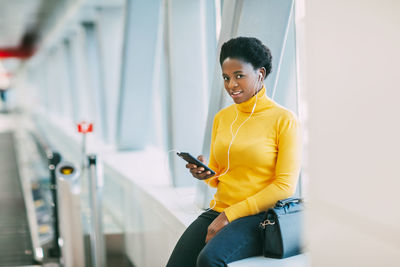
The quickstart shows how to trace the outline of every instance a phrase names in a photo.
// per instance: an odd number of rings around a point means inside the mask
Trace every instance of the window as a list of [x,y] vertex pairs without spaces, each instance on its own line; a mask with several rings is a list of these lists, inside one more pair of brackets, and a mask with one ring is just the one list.
[[[121,98],[119,133],[118,142],[120,149],[142,149],[150,145],[157,146],[166,151],[173,149],[187,151],[197,155],[201,152],[207,115],[211,80],[214,70],[216,55],[216,19],[215,4],[210,1],[193,1],[178,0],[174,1],[128,1],[127,9],[125,42]],[[175,186],[193,185],[195,182],[188,173],[183,162],[173,154],[169,154],[173,182]]]

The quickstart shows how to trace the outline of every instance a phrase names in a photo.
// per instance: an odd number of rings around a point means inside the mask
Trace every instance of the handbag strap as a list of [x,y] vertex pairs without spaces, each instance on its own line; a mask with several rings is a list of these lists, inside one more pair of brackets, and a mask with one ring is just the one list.
[[282,207],[288,204],[293,203],[301,203],[303,200],[300,198],[286,198],[288,199],[279,200],[275,205],[275,207]]
[[266,220],[265,220],[260,223],[260,227],[263,229],[264,229],[269,225],[275,225],[276,222],[273,214],[267,213],[267,217]]
[[[273,209],[269,209],[266,213],[266,219],[260,223],[260,227],[263,229],[264,229],[268,226],[270,226],[275,225],[277,216],[276,212],[277,211]],[[278,208],[279,210],[289,204],[296,203],[301,203],[304,201],[300,198],[288,198],[286,199],[280,200],[275,204],[275,208]]]

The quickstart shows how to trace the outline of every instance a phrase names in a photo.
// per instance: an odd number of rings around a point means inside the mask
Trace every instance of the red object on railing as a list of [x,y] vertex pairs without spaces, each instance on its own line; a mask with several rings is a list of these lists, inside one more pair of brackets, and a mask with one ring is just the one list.
[[0,58],[15,58],[26,59],[30,57],[34,54],[35,51],[33,49],[9,48],[1,48],[0,51]]
[[91,132],[93,132],[93,123],[90,123],[83,121],[77,124],[79,134],[80,133],[81,133],[85,134]]

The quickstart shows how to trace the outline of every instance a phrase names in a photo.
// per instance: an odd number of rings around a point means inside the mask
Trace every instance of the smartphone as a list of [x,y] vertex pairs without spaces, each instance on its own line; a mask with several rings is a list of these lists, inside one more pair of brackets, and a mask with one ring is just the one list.
[[190,154],[186,152],[178,152],[177,155],[186,161],[191,164],[195,164],[196,165],[199,167],[203,167],[205,172],[210,171],[211,173],[211,175],[215,175],[215,172],[203,163],[196,158],[194,157]]

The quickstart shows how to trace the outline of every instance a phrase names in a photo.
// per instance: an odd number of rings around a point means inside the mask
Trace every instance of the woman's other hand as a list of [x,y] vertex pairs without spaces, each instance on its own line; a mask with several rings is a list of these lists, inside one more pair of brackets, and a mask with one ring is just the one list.
[[224,227],[228,224],[229,224],[229,222],[224,212],[222,212],[215,218],[213,222],[209,225],[207,234],[205,242],[207,243]]
[[[203,180],[211,177],[212,175],[210,171],[204,171],[206,170],[202,167],[198,167],[197,165],[188,163],[187,165],[186,163],[186,168],[188,168],[193,176],[194,177],[200,180]],[[205,159],[203,155],[200,155],[196,158],[206,165],[207,164]]]

